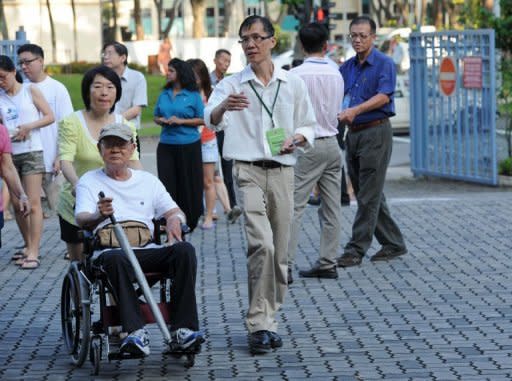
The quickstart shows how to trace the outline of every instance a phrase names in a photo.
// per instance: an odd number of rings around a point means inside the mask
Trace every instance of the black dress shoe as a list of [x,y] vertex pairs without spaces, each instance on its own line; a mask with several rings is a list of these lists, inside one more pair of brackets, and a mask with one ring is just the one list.
[[287,284],[289,285],[293,283],[293,280],[292,271],[291,267],[288,267],[287,276]]
[[267,330],[262,330],[255,332],[251,333],[249,337],[249,349],[252,354],[261,354],[268,353],[271,349],[271,340]]
[[299,271],[299,275],[302,277],[311,278],[315,277],[318,278],[337,279],[338,278],[338,274],[336,268],[334,267],[330,269],[321,269],[319,266],[315,266],[308,270],[303,270]]
[[340,267],[348,267],[360,265],[362,261],[362,256],[358,254],[349,253],[345,253],[337,259],[337,266]]
[[270,338],[270,342],[271,348],[277,348],[282,347],[283,343],[281,337],[276,333],[271,331],[267,331],[268,335]]
[[398,249],[386,248],[382,248],[372,257],[371,257],[370,261],[383,261],[395,258],[396,257],[403,255],[407,253],[407,249],[405,248]]

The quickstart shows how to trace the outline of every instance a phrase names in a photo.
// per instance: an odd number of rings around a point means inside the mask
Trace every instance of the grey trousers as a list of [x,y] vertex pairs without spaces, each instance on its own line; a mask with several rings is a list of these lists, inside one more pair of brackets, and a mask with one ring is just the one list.
[[341,180],[342,160],[341,153],[336,136],[324,139],[316,139],[314,148],[305,153],[299,154],[295,167],[294,214],[288,247],[288,267],[293,266],[300,236],[301,222],[310,193],[314,185],[318,183],[322,202],[318,210],[321,229],[319,255],[316,265],[323,269],[330,269],[336,266],[336,258],[340,243],[341,229]]
[[346,156],[347,168],[358,204],[358,208],[352,228],[352,237],[345,247],[344,252],[354,254],[365,255],[371,245],[374,234],[382,247],[397,250],[405,248],[404,240],[400,230],[391,216],[383,191],[386,173],[392,152],[392,130],[389,121],[380,125],[356,132],[348,132],[346,140]]
[[245,230],[247,238],[247,261],[249,306],[246,317],[247,330],[251,333],[261,330],[276,332],[278,324],[275,318],[276,314],[283,302],[287,289],[287,249],[289,237],[289,231],[293,210],[293,167],[286,167],[270,169],[264,169],[253,165],[235,161],[234,176],[238,185],[245,218]]

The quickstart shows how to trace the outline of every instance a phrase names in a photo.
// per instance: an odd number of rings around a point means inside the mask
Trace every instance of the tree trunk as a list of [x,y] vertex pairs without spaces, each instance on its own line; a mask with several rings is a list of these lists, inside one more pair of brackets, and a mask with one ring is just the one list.
[[220,34],[220,35],[224,37],[228,37],[229,33],[229,26],[233,9],[233,1],[235,0],[225,0],[224,3],[224,21],[222,30]]
[[50,26],[51,35],[52,55],[52,63],[56,63],[57,62],[56,55],[57,57],[56,46],[56,42],[55,27],[52,14],[49,0],[46,0],[46,3],[48,14]]
[[73,19],[73,33],[74,53],[74,62],[78,61],[78,53],[77,34],[77,28],[76,9],[75,0],[71,0],[71,4]]
[[4,40],[8,40],[9,38],[7,23],[5,17],[4,9],[3,0],[0,0],[0,19],[1,29],[2,39]]
[[421,6],[420,24],[420,25],[424,25],[426,23],[427,15],[427,0],[420,0],[422,1]]
[[117,1],[119,0],[111,0],[112,7],[113,31],[112,35],[114,40],[118,39],[118,35],[117,18]]
[[443,28],[443,1],[441,0],[434,0],[433,7],[433,12],[434,24],[437,30],[439,30]]
[[193,38],[200,38],[204,37],[204,22],[205,4],[205,0],[190,0],[191,2],[193,17]]
[[142,24],[141,9],[140,0],[134,0],[134,16],[136,40],[143,40],[144,38],[144,32]]
[[162,34],[162,20],[163,14],[162,16],[163,8],[163,3],[162,5],[163,0],[153,0],[154,5],[155,5],[157,17],[157,22],[159,39],[163,39],[164,38]]

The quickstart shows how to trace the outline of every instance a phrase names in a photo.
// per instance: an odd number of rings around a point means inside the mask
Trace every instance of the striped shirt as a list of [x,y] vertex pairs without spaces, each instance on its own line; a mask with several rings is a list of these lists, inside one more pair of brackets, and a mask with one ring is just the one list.
[[306,84],[310,97],[317,121],[315,128],[315,138],[334,136],[338,134],[338,124],[337,115],[342,109],[344,89],[344,81],[334,62],[328,58],[310,57],[304,60],[303,64],[296,67],[290,71],[302,78]]

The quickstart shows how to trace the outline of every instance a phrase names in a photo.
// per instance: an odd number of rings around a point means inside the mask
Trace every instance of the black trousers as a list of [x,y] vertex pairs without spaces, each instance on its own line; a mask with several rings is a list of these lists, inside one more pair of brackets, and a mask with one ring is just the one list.
[[159,143],[157,149],[157,168],[158,176],[173,199],[183,211],[187,218],[187,224],[193,230],[197,225],[199,219],[203,212],[203,171],[201,147],[201,141],[199,140],[191,144],[177,145],[172,145]]
[[[171,331],[180,328],[188,328],[195,331],[199,329],[195,290],[197,261],[194,248],[189,242],[180,242],[170,246],[151,249],[138,249],[134,250],[143,272],[166,272],[172,279],[172,284],[170,288],[170,307],[171,311],[170,320]],[[117,297],[123,331],[130,333],[144,326],[137,295],[133,284],[136,280],[133,269],[127,257],[121,249],[113,249],[104,253],[96,260],[97,264],[101,265],[106,273]]]
[[225,160],[223,157],[224,132],[225,131],[220,131],[216,133],[217,139],[218,147],[221,158],[221,164],[224,180],[225,185],[227,189],[229,199],[231,208],[237,205],[236,196],[233,183],[233,160]]

